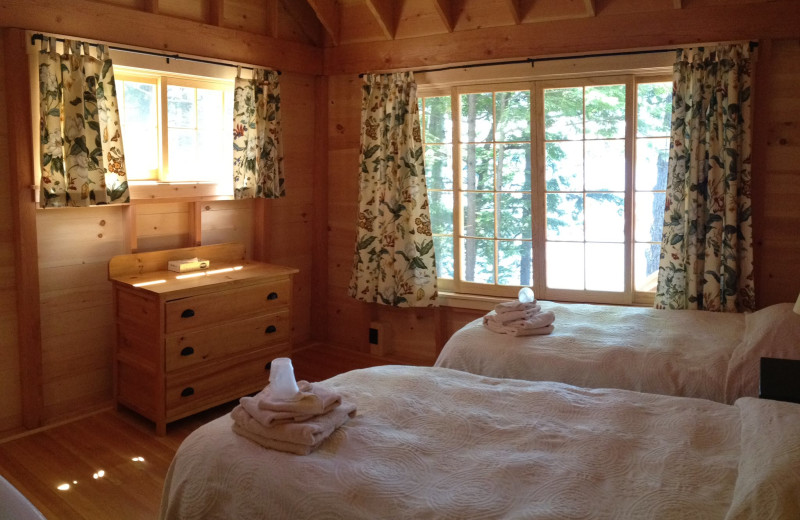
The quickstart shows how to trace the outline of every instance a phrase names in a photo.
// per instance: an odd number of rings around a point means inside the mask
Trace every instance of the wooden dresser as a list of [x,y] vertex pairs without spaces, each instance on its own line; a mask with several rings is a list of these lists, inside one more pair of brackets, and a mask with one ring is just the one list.
[[[270,362],[275,358],[289,355],[291,348],[291,315],[292,276],[298,269],[245,260],[245,247],[240,244],[222,244],[116,256],[109,261],[109,277],[113,285],[116,319],[117,339],[114,357],[114,393],[117,404],[127,407],[155,422],[157,435],[165,435],[167,423],[259,390],[268,383]],[[167,270],[168,261],[195,257],[209,260],[211,265],[205,270],[182,273]]]

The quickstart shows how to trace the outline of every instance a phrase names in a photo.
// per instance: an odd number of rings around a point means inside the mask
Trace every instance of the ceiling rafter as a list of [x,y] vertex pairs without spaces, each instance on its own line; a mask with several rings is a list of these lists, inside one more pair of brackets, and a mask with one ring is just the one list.
[[453,32],[455,24],[455,20],[453,14],[453,6],[451,0],[432,0],[434,7],[442,22],[448,32]]
[[321,45],[323,39],[322,32],[322,24],[316,12],[308,2],[295,0],[267,0],[272,2],[279,1],[285,11],[292,19],[300,29],[305,37],[312,43],[316,45]]
[[[341,32],[341,12],[338,0],[307,0],[309,4],[315,12],[316,16],[326,30],[334,45],[338,45],[340,40]],[[295,3],[298,0],[288,0]]]
[[586,12],[587,16],[592,17],[596,16],[596,0],[585,0],[585,4]]
[[397,4],[396,0],[366,0],[366,4],[381,28],[387,39],[394,39],[396,33],[398,13]]
[[519,0],[504,0],[504,2],[508,8],[513,18],[514,24],[521,24],[520,4]]
[[681,9],[682,7],[682,0],[673,0],[673,8],[676,9]]
[[211,0],[208,7],[209,9],[209,24],[217,26],[222,26],[224,19],[224,0]]

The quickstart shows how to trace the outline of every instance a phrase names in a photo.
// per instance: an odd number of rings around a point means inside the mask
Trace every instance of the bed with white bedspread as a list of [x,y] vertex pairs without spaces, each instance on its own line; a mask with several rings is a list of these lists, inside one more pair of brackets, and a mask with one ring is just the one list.
[[800,316],[793,313],[791,304],[777,304],[750,314],[721,313],[590,304],[568,304],[540,301],[541,309],[552,311],[556,316],[552,334],[520,337],[492,332],[483,325],[481,319],[472,321],[452,335],[436,360],[435,365],[494,377],[564,382],[578,386],[596,388],[617,388],[668,395],[703,398],[732,404],[740,396],[757,396],[759,357],[800,358]]
[[324,383],[357,406],[357,415],[333,433],[318,449],[305,457],[269,450],[232,432],[228,414],[203,426],[188,436],[179,448],[166,477],[161,514],[162,519],[342,519],[605,518],[628,519],[689,518],[731,520],[750,518],[795,519],[800,516],[800,404],[744,398],[731,405],[705,400],[647,394],[617,389],[584,389],[560,383],[496,379],[443,368],[388,366],[353,371],[330,378]]

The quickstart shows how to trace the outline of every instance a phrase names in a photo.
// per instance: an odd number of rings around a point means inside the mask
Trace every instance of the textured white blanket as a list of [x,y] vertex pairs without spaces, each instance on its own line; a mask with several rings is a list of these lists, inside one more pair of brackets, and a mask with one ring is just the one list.
[[[697,518],[718,519],[761,518],[796,518],[800,489],[800,405],[745,399],[733,406],[702,400],[643,394],[621,390],[586,390],[563,384],[492,379],[452,370],[420,367],[378,367],[346,373],[328,380],[329,386],[357,405],[359,413],[308,456],[297,456],[265,449],[231,432],[228,415],[201,427],[187,438],[178,451],[166,478],[161,517],[167,519],[355,519],[394,518],[423,519],[523,518],[532,519],[579,518]],[[783,435],[770,436],[770,424],[780,425]]]
[[564,382],[582,387],[603,388],[618,388],[669,395],[705,398],[721,402],[733,402],[734,398],[726,399],[726,378],[729,360],[735,348],[743,339],[745,328],[745,315],[716,313],[701,311],[672,311],[647,308],[604,305],[567,304],[539,301],[543,311],[552,311],[556,317],[554,331],[549,335],[522,337],[494,333],[483,326],[482,319],[475,320],[456,332],[445,345],[435,365],[495,377]]

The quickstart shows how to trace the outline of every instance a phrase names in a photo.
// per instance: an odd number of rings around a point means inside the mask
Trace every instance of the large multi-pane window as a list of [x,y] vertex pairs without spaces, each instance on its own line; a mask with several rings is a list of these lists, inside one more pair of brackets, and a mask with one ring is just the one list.
[[206,78],[200,79],[125,68],[115,72],[128,175],[130,180],[153,180],[165,182],[230,182],[230,166],[232,162],[232,82]]
[[666,81],[630,76],[579,79],[466,89],[458,88],[419,98],[432,221],[441,289],[461,293],[513,296],[520,286],[533,286],[541,298],[622,303],[645,300],[655,287],[664,208],[672,86]]

